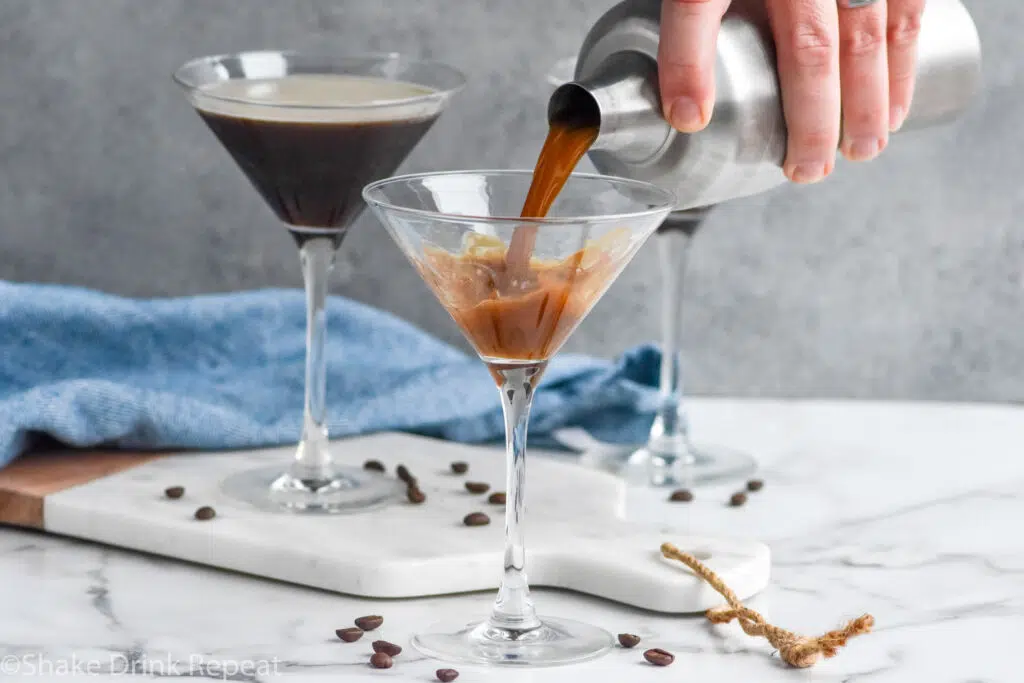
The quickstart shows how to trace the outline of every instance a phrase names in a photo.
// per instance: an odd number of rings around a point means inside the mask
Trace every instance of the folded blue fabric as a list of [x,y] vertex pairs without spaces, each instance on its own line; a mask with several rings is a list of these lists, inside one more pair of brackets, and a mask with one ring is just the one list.
[[[0,467],[45,438],[74,447],[116,447],[130,449],[223,449],[296,443],[301,423],[304,386],[305,303],[301,291],[272,290],[171,299],[133,300],[70,287],[0,283]],[[482,362],[387,313],[334,296],[328,306],[328,405],[332,438],[392,429],[463,442],[490,442],[504,438],[499,395]],[[634,349],[615,362],[567,354],[553,360],[535,397],[530,428],[531,443],[540,443],[556,429],[572,426],[585,428],[598,440],[621,443],[643,441],[657,401],[658,350],[646,346]]]

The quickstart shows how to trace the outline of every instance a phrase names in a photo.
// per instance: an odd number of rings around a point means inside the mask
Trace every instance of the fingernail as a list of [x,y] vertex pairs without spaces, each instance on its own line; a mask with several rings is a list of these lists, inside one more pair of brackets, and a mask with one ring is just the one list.
[[844,156],[852,161],[868,161],[878,156],[884,146],[885,142],[883,139],[869,138],[844,139],[843,150]]
[[895,132],[901,128],[904,122],[906,114],[903,108],[899,106],[895,106],[891,108],[890,117],[890,131]]
[[702,110],[696,101],[688,97],[680,97],[671,102],[668,112],[668,119],[671,125],[678,130],[685,132],[694,132],[700,129],[703,125]]
[[796,183],[804,184],[818,182],[824,178],[826,174],[826,164],[806,163],[789,167],[786,173],[790,180]]

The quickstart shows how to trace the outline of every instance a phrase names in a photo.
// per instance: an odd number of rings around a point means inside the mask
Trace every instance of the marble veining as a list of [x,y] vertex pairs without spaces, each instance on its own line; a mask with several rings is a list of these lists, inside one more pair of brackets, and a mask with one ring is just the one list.
[[[724,534],[766,541],[773,553],[773,584],[749,603],[775,623],[812,635],[866,611],[877,617],[876,632],[855,640],[837,657],[800,673],[784,667],[766,642],[747,638],[736,626],[712,627],[702,617],[661,615],[563,591],[536,590],[542,612],[569,616],[643,636],[643,645],[667,648],[678,656],[671,668],[663,671],[643,664],[640,651],[615,650],[603,659],[575,667],[532,672],[460,668],[462,681],[658,681],[891,683],[1020,683],[1018,652],[1024,628],[1024,495],[1024,408],[927,404],[742,402],[721,400],[694,402],[693,420],[703,438],[753,450],[762,462],[766,488],[738,510],[723,505],[732,487],[702,490],[691,506],[669,506],[661,493],[631,488],[626,503],[626,517],[712,535]],[[340,643],[332,633],[361,614],[380,613],[387,619],[378,636],[404,644],[411,633],[441,619],[480,616],[489,607],[490,594],[394,601],[358,599],[32,532],[3,528],[0,532],[0,676],[10,680],[120,680],[150,676],[243,681],[430,680],[438,665],[407,648],[390,671],[368,668],[369,638],[354,644]]]

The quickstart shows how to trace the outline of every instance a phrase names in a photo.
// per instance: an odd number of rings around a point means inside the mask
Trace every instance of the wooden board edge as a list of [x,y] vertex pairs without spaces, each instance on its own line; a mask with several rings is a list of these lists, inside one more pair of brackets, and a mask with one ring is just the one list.
[[165,456],[165,453],[143,453],[114,451],[104,452],[60,452],[29,454],[19,458],[0,471],[0,524],[45,530],[45,497],[146,463]]
[[44,525],[43,499],[16,491],[0,489],[0,524],[25,528],[44,530]]

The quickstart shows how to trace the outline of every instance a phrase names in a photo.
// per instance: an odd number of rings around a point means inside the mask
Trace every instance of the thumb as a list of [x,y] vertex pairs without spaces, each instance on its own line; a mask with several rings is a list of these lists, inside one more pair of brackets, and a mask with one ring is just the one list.
[[695,132],[703,129],[711,118],[715,93],[714,75],[718,34],[722,18],[731,0],[662,0],[660,38],[658,56],[660,91],[666,120],[675,128],[683,132]]

